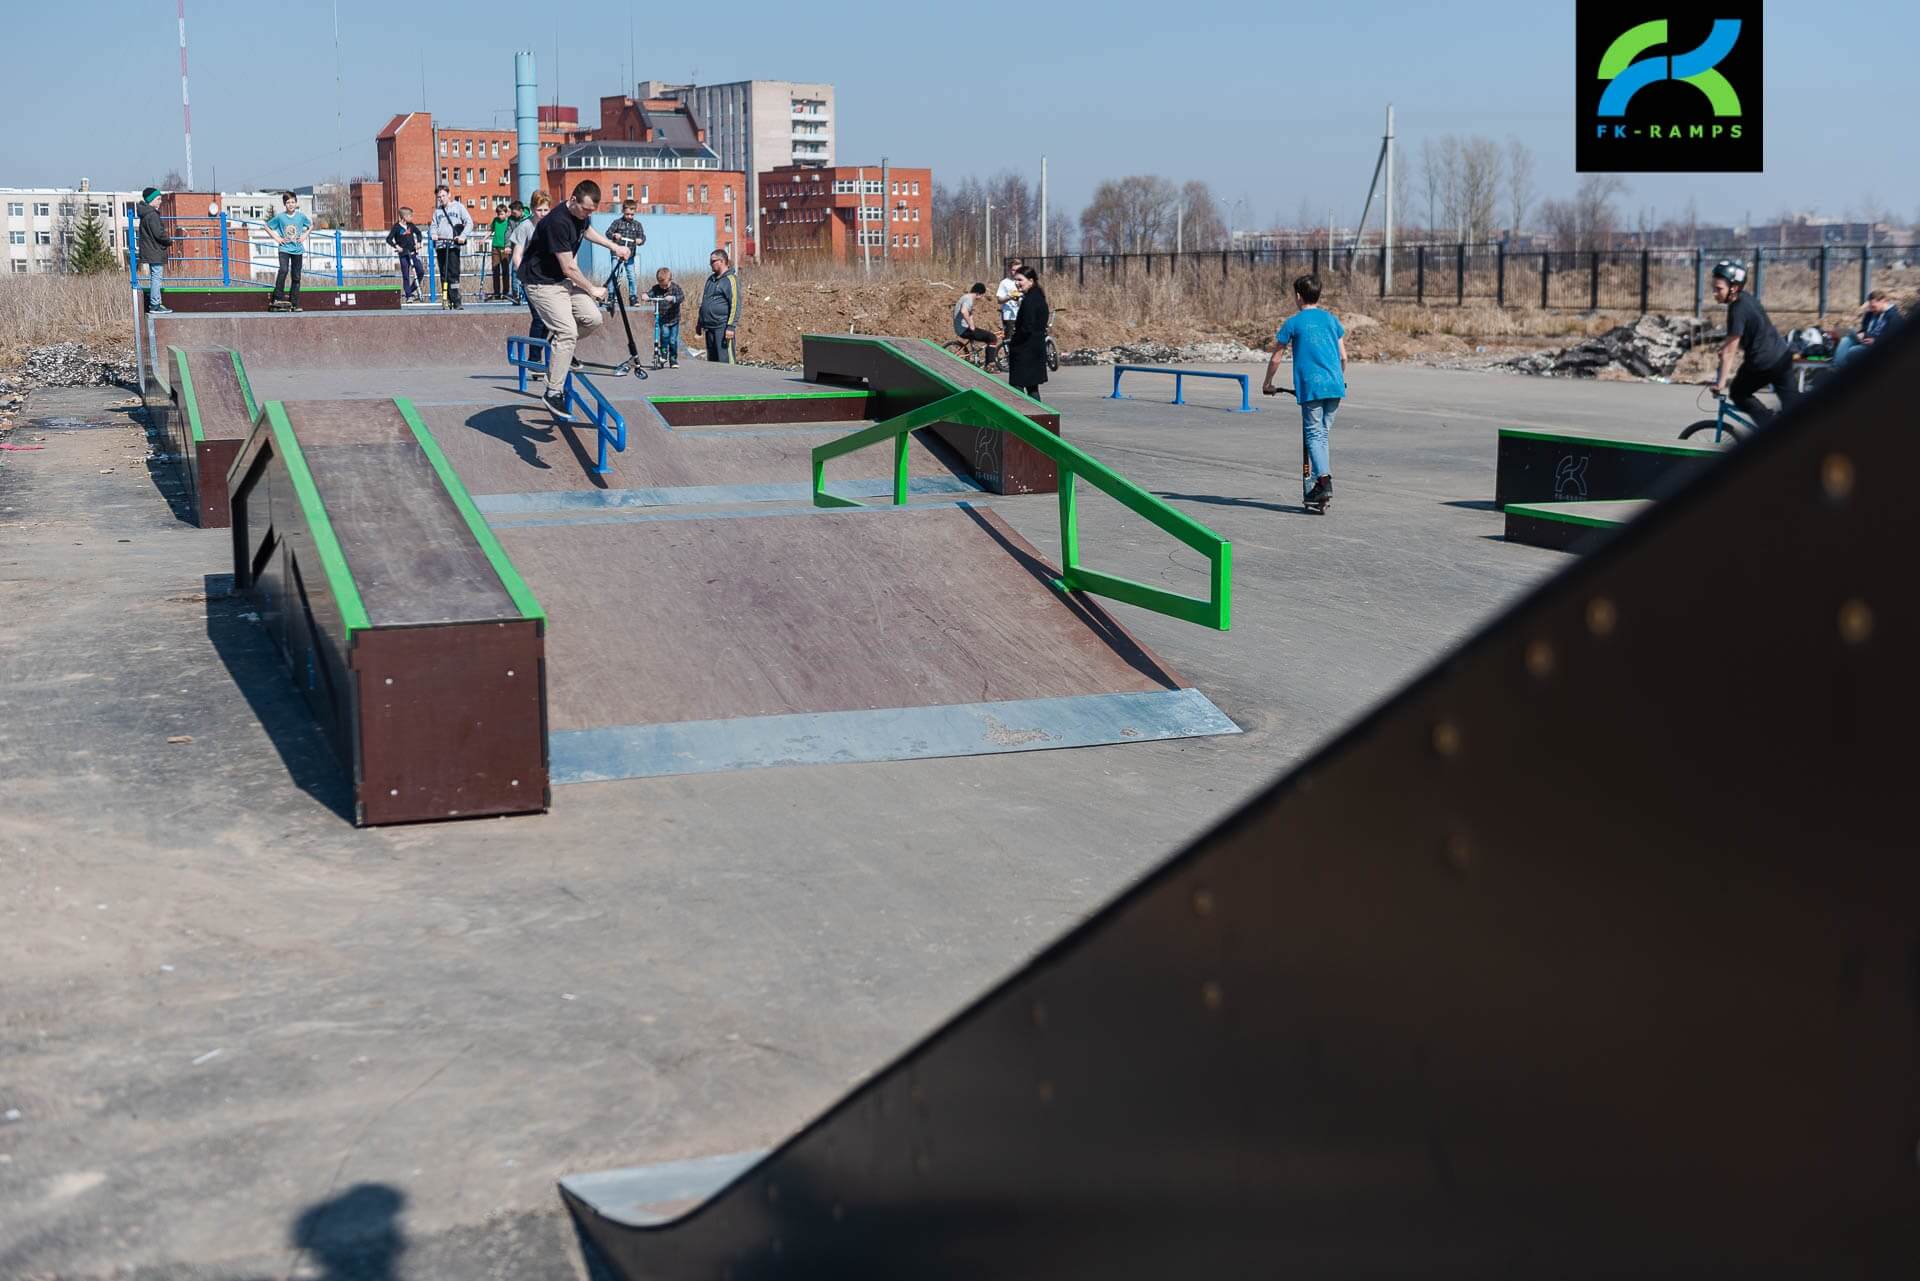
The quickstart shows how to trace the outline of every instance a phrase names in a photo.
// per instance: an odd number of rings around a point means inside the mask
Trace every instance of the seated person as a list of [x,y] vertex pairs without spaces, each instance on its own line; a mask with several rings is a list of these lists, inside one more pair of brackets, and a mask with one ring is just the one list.
[[1842,364],[1865,348],[1895,332],[1903,322],[1902,314],[1888,291],[1877,289],[1871,292],[1862,319],[1861,327],[1854,333],[1841,338],[1834,354],[1834,365]]
[[983,282],[976,282],[967,293],[962,294],[954,307],[952,320],[954,332],[957,338],[968,342],[978,341],[986,344],[986,359],[989,364],[994,363],[999,339],[991,332],[978,327],[975,321],[975,306],[985,296],[987,287]]

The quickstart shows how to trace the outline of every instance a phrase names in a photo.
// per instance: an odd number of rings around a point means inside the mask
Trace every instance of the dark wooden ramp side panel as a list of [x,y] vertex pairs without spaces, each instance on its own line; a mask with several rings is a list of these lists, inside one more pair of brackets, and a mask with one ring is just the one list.
[[849,423],[870,420],[872,396],[817,393],[776,394],[760,397],[740,395],[705,397],[690,396],[649,398],[652,407],[670,427],[719,426],[802,423]]
[[1722,457],[1723,450],[1686,444],[1616,439],[1593,435],[1551,433],[1502,428],[1498,440],[1495,504],[1657,498],[1681,484]]
[[353,785],[356,822],[378,824],[540,811],[548,805],[543,617],[522,610],[392,401],[271,402],[236,460],[232,493],[235,586],[249,593]]
[[[233,352],[223,348],[188,350],[184,355],[203,437],[197,441],[187,439],[182,457],[191,472],[197,513],[202,527],[227,527],[230,523],[228,474],[241,445],[252,429],[253,409]],[[175,398],[185,395],[184,387],[174,387]]]
[[[199,287],[163,288],[164,301],[171,310],[185,314],[267,313],[272,294],[271,287],[260,285],[222,288]],[[314,277],[306,277],[303,282],[301,305],[304,311],[398,311],[402,301],[400,288],[357,285],[337,289],[329,279],[323,283]]]
[[[1014,392],[1007,385],[952,355],[915,339],[859,336],[807,335],[803,337],[804,372],[808,382],[866,387],[875,397],[871,415],[880,420],[916,409],[962,389],[981,389],[1057,435],[1061,429],[1059,416]],[[1058,486],[1057,470],[1052,460],[1015,438],[993,429],[939,422],[931,427],[988,491],[1003,494],[1054,492]]]
[[1910,590],[1916,522],[1906,479],[1920,467],[1920,434],[1907,430],[1920,388],[1920,336],[1909,332],[1845,370],[1686,488],[1567,570],[696,1210],[656,1228],[634,1228],[570,1201],[619,1276],[662,1281],[831,1277],[1055,1281],[1059,1278],[1700,1277],[1907,1278],[1920,1258],[1920,860],[1914,857],[1911,742],[1920,717],[1920,596]]

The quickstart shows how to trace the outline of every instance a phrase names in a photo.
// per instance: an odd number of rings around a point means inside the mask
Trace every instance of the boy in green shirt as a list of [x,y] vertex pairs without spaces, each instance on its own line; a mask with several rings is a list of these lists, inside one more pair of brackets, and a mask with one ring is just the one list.
[[519,221],[517,212],[496,202],[494,219],[491,226],[492,270],[492,301],[505,301],[510,299],[510,238],[513,227]]

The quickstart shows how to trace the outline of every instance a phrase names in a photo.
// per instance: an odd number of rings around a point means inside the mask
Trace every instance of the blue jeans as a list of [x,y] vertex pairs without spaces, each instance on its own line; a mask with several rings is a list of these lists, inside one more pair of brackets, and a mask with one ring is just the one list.
[[1837,367],[1863,350],[1868,346],[1850,334],[1842,337],[1837,345],[1833,358],[1833,365]]
[[680,348],[680,321],[659,322],[657,326],[657,348],[662,359],[670,363],[677,363]]
[[162,291],[162,286],[165,273],[165,264],[148,264],[149,278],[148,303],[150,308],[164,306]]
[[634,257],[631,256],[625,260],[616,264],[616,279],[623,274],[626,284],[626,296],[629,306],[637,305],[638,296],[635,290]]
[[1303,423],[1303,437],[1310,468],[1310,475],[1303,475],[1303,490],[1310,490],[1315,480],[1330,474],[1329,433],[1341,403],[1340,397],[1299,402]]

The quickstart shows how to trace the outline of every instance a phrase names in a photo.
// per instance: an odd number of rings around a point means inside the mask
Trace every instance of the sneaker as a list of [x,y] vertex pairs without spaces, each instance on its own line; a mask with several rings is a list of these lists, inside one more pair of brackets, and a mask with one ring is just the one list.
[[571,415],[568,409],[567,398],[563,391],[551,388],[541,395],[546,407],[557,417],[566,420],[571,420]]
[[1302,502],[1306,505],[1324,505],[1330,500],[1332,493],[1332,478],[1330,474],[1317,478],[1310,490],[1305,495]]
[[575,357],[571,359],[570,370],[574,371],[578,371],[582,369],[582,363],[579,358]]

